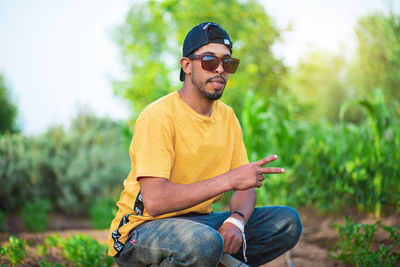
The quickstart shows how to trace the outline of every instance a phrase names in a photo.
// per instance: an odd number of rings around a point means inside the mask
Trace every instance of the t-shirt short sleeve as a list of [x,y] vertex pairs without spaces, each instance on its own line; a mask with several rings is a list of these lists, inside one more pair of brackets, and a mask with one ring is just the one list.
[[133,154],[133,166],[135,169],[136,177],[150,176],[166,178],[170,179],[170,173],[174,162],[175,154],[173,147],[173,136],[171,128],[166,121],[162,123],[158,118],[149,116],[140,119],[135,126],[133,140],[131,147],[131,154]]
[[233,128],[235,132],[235,138],[234,147],[231,164],[231,170],[241,166],[245,164],[249,163],[245,146],[243,140],[242,132],[239,121],[238,120],[235,115]]

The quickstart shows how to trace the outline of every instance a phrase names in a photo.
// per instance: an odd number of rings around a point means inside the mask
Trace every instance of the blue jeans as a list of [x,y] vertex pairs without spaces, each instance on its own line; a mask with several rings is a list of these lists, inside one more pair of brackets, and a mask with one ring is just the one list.
[[[230,215],[230,212],[218,212],[205,215],[192,214],[146,222],[133,229],[129,236],[123,249],[115,259],[116,264],[121,267],[128,266],[198,266],[202,267],[217,266],[223,254],[223,240],[217,230]],[[258,266],[270,261],[294,247],[300,238],[302,227],[299,215],[294,208],[279,206],[256,208],[245,229],[247,244],[246,256],[248,260],[247,264],[251,266]],[[242,246],[237,254],[231,255],[244,262]]]

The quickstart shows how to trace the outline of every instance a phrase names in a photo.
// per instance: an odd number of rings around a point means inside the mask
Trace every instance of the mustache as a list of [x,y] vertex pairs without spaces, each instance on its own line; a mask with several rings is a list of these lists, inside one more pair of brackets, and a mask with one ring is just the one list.
[[225,83],[226,83],[226,79],[222,76],[219,75],[212,77],[206,80],[206,84],[207,83],[211,82],[211,80],[218,78],[222,79],[224,82]]

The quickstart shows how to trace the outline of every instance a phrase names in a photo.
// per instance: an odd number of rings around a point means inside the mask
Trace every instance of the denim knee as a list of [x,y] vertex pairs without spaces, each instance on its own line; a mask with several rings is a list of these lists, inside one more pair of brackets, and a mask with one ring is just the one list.
[[207,226],[208,229],[202,229],[202,231],[194,232],[195,240],[192,245],[188,248],[193,257],[197,259],[198,264],[197,262],[196,266],[216,266],[219,262],[222,256],[223,252],[223,240],[220,234],[215,230]]
[[301,220],[299,214],[294,208],[288,207],[281,207],[282,209],[282,215],[286,229],[286,238],[288,243],[287,243],[291,248],[295,246],[299,240],[302,232],[302,225]]

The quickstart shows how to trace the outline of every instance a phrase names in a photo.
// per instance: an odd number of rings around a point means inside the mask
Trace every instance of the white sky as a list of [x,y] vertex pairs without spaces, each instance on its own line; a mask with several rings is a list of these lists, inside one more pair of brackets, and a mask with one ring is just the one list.
[[[116,118],[127,118],[129,114],[128,105],[121,99],[114,96],[112,89],[111,80],[123,76],[118,47],[111,38],[111,34],[117,25],[122,23],[129,8],[134,1],[130,0],[71,0],[67,1],[55,0],[0,0],[0,71],[4,76],[19,110],[19,122],[25,134],[37,134],[43,132],[51,125],[67,125],[80,108],[88,107],[98,115]],[[291,22],[294,30],[284,35],[284,42],[273,47],[277,56],[283,58],[288,65],[294,66],[299,58],[307,52],[309,46],[336,52],[341,44],[350,49],[354,48],[355,35],[353,30],[358,17],[377,11],[388,11],[388,3],[392,3],[397,14],[400,13],[400,0],[335,0],[265,0],[260,2],[265,6],[268,13],[280,28],[284,28]]]
[[267,12],[279,27],[284,28],[291,23],[292,25],[292,31],[283,34],[284,42],[274,47],[275,55],[284,59],[285,63],[290,66],[295,66],[300,57],[312,49],[321,49],[333,52],[338,52],[341,46],[346,48],[345,50],[347,57],[356,47],[356,38],[354,30],[359,18],[371,13],[378,12],[388,13],[390,7],[392,7],[396,14],[400,14],[400,0],[261,0]]

